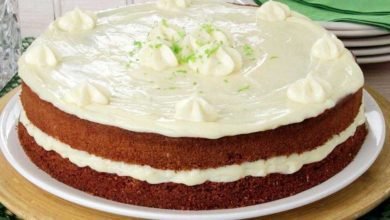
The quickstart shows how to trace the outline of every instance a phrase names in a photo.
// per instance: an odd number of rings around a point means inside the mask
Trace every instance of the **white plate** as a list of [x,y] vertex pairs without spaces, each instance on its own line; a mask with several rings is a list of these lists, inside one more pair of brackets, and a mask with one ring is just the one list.
[[390,35],[385,35],[383,36],[375,37],[357,38],[345,39],[341,38],[340,40],[342,40],[345,46],[350,47],[364,47],[373,46],[390,45]]
[[378,29],[377,27],[369,25],[353,23],[345,22],[335,22],[319,21],[320,25],[321,25],[327,29],[332,30],[373,30]]
[[124,204],[93,196],[86,193],[70,187],[52,178],[33,164],[26,155],[18,140],[15,127],[18,121],[20,109],[19,99],[17,95],[12,98],[4,109],[0,119],[1,135],[0,133],[1,150],[10,164],[23,176],[31,182],[42,189],[71,202],[94,209],[121,215],[157,219],[237,219],[255,217],[280,212],[302,206],[311,203],[338,191],[352,182],[365,172],[375,160],[381,151],[384,142],[385,132],[385,126],[383,116],[380,109],[372,97],[366,92],[364,93],[365,103],[365,110],[368,123],[369,131],[368,135],[361,149],[354,160],[344,169],[333,177],[323,183],[303,192],[290,197],[262,204],[240,208],[205,211],[185,211],[158,209]]
[[386,62],[390,61],[390,54],[382,54],[384,55],[368,56],[358,56],[356,57],[357,63],[361,64],[376,63]]
[[390,32],[386,30],[382,29],[376,29],[372,30],[327,30],[335,34],[336,36],[341,37],[352,37],[357,38],[375,36],[386,35],[390,34]]
[[387,45],[383,46],[374,47],[360,48],[347,48],[356,56],[367,56],[378,55],[389,54],[390,52],[390,45]]
[[257,4],[252,0],[237,0],[233,1],[235,0],[231,0],[228,2],[232,2],[240,4],[249,5],[253,5],[257,6]]

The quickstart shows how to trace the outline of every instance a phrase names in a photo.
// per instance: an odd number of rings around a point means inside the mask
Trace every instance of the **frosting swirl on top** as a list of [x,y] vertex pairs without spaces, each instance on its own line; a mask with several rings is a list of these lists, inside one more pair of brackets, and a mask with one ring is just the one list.
[[167,68],[174,67],[178,66],[178,61],[174,53],[171,48],[170,48],[166,42],[159,40],[156,40],[146,43],[144,47],[140,50],[139,55],[140,62],[142,66],[148,67],[154,70],[158,71],[163,70]]
[[270,21],[281,21],[285,20],[292,15],[290,8],[286,5],[275,1],[269,0],[258,8],[256,12],[257,18],[261,20]]
[[309,76],[303,79],[299,80],[290,86],[287,91],[287,95],[290,100],[301,103],[305,104],[316,103],[321,103],[325,101],[330,95],[331,89],[331,85],[326,81],[320,78],[309,75]]
[[158,0],[157,2],[157,6],[159,9],[168,10],[177,10],[182,9],[187,7],[191,4],[191,0]]
[[226,34],[211,24],[204,24],[194,32],[188,35],[179,27],[169,24],[167,20],[163,19],[148,35],[148,40],[139,53],[139,58],[141,66],[149,67],[157,71],[186,64],[195,72],[205,75],[222,76],[228,75],[240,69],[242,65],[242,59],[240,53],[228,45],[231,45]]
[[199,46],[210,43],[215,42],[223,44],[230,46],[232,45],[230,40],[227,34],[212,24],[208,23],[204,23],[206,24],[202,24],[200,28],[192,33],[192,36],[197,40],[196,42]]
[[93,12],[80,10],[81,9],[77,8],[72,11],[68,12],[63,16],[54,21],[53,26],[54,26],[63,31],[68,32],[75,32],[82,31],[91,30],[95,27],[96,23],[96,16]]
[[185,36],[185,32],[181,28],[171,24],[165,19],[161,19],[163,20],[149,32],[148,37],[149,40],[165,40],[171,42],[179,41],[180,40]]
[[242,59],[240,53],[236,50],[234,48],[223,45],[219,43],[211,43],[200,47],[194,55],[192,59],[189,60],[189,66],[192,70],[196,72],[204,75],[225,76],[237,71],[241,68],[242,64]]
[[346,50],[342,42],[333,34],[329,34],[327,33],[322,37],[315,42],[312,48],[312,53],[311,53],[313,57],[324,60],[328,60],[335,59],[341,56],[344,52]]
[[69,90],[64,97],[64,101],[74,104],[81,107],[84,106],[92,104],[98,104],[105,105],[109,103],[109,98],[110,96],[108,91],[100,86],[92,84],[87,82],[84,82],[80,84]]
[[182,120],[186,120],[198,122],[209,122],[216,121],[218,118],[218,114],[215,108],[211,105],[203,98],[196,95],[194,95],[190,97],[190,98],[182,100],[177,103],[175,107],[175,118]]
[[49,46],[41,44],[35,45],[35,44],[29,48],[25,54],[24,59],[27,64],[40,68],[49,67],[53,67],[57,65],[58,64],[58,60],[54,52]]

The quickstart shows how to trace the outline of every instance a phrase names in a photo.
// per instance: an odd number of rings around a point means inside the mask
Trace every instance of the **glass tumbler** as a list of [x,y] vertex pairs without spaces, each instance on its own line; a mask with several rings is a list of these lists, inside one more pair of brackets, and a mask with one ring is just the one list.
[[17,71],[17,61],[20,55],[21,51],[21,39],[20,28],[18,22],[19,19],[18,14],[18,0],[0,0],[0,90],[4,88],[8,81],[14,76]]

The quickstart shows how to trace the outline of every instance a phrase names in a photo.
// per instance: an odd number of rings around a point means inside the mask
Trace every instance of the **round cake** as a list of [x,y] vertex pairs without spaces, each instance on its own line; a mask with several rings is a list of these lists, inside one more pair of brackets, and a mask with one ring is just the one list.
[[95,12],[76,9],[65,14],[52,23],[19,60],[19,73],[23,81],[21,99],[22,109],[18,130],[20,142],[32,162],[54,178],[68,185],[96,196],[128,204],[169,209],[202,210],[240,207],[262,203],[294,195],[321,183],[338,173],[352,161],[363,143],[367,132],[362,100],[363,74],[351,54],[336,37],[306,17],[289,9],[286,5],[272,1],[257,7],[205,0],[161,0],[154,3],[138,4],[127,7]]

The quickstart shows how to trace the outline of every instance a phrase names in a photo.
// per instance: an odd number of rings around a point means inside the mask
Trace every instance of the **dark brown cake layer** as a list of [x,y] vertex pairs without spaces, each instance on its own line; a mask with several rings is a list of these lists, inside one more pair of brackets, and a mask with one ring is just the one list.
[[97,196],[124,203],[152,207],[171,209],[186,209],[199,210],[229,208],[247,206],[266,202],[290,196],[310,188],[328,179],[340,171],[351,162],[359,150],[365,138],[367,132],[364,125],[359,126],[355,134],[345,142],[337,146],[334,151],[321,161],[303,166],[298,172],[289,175],[277,174],[272,174],[265,177],[248,177],[231,183],[219,183],[207,182],[201,185],[191,186],[173,183],[151,184],[128,177],[96,172],[88,167],[80,168],[73,164],[69,160],[61,158],[58,154],[52,151],[45,151],[42,147],[38,146],[32,137],[27,132],[23,125],[19,124],[18,132],[21,143],[27,154],[36,165],[56,179],[70,186]]
[[183,137],[179,138],[167,137],[159,134],[134,132],[81,119],[75,116],[61,111],[50,103],[41,99],[24,83],[21,95],[21,101],[28,117],[33,124],[49,135],[79,150],[86,151],[92,154],[117,161],[122,161],[133,164],[149,165],[155,168],[179,170],[198,168],[209,168],[258,160],[281,155],[288,155],[294,153],[300,153],[311,150],[325,143],[328,139],[344,130],[351,124],[358,113],[362,98],[362,90],[348,96],[339,102],[334,108],[327,110],[319,116],[304,120],[303,122],[280,127],[273,130],[214,139],[196,138]]

